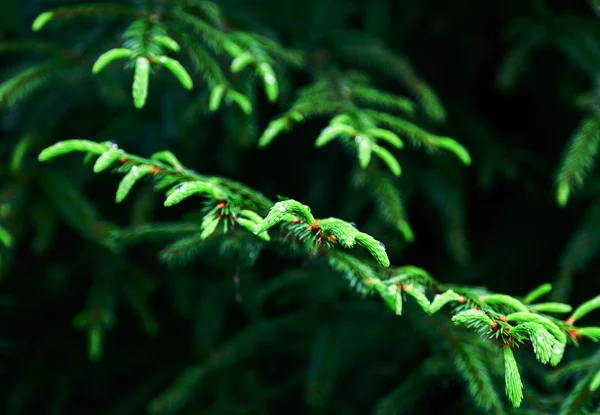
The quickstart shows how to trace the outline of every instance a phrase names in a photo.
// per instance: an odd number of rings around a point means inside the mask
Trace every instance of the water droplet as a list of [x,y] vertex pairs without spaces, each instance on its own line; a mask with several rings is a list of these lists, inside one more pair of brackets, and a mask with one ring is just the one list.
[[183,184],[181,184],[177,185],[174,189],[176,190],[174,191],[178,191],[182,190],[183,186]]
[[158,192],[160,190],[158,186],[154,186],[153,189],[154,192]]
[[356,135],[355,140],[357,143],[361,141],[362,139],[362,137],[361,136],[357,136]]
[[559,348],[555,349],[554,348],[554,353],[558,355],[562,354],[563,350]]
[[384,243],[380,242],[379,241],[379,245],[384,251],[386,248],[386,247]]
[[357,226],[355,222],[350,222],[350,225],[355,228],[357,227]]
[[58,142],[54,145],[58,146],[62,146],[63,144],[63,142],[61,141]]
[[117,143],[113,141],[109,141],[109,143],[113,149],[117,149],[118,148],[118,144]]
[[284,206],[280,206],[279,209],[281,212],[285,212],[285,210],[286,210]]
[[137,166],[133,166],[132,169],[132,171],[135,176],[139,176],[138,166],[137,168]]

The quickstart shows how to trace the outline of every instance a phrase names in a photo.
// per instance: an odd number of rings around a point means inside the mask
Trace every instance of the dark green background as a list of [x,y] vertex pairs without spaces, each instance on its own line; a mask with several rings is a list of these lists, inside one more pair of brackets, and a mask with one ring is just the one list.
[[[14,206],[4,223],[17,239],[14,250],[3,250],[0,315],[0,414],[138,414],[187,368],[229,353],[235,360],[209,371],[181,414],[287,413],[368,414],[377,402],[417,368],[420,362],[439,348],[435,325],[410,308],[403,317],[395,317],[375,298],[363,300],[353,293],[341,276],[325,269],[309,267],[306,261],[265,251],[254,268],[239,270],[235,263],[210,253],[183,267],[168,267],[157,259],[161,244],[143,243],[115,255],[98,242],[109,221],[118,226],[175,220],[199,207],[193,201],[167,210],[150,185],[140,186],[124,204],[116,206],[113,197],[119,177],[107,174],[97,176],[75,156],[41,166],[37,161],[38,151],[56,141],[73,138],[111,139],[130,152],[145,156],[168,148],[185,164],[204,174],[218,174],[237,179],[275,199],[279,193],[310,205],[316,217],[336,216],[352,222],[386,243],[393,264],[422,266],[441,281],[483,286],[518,297],[543,282],[555,282],[561,271],[561,255],[597,198],[598,176],[561,211],[553,201],[553,175],[566,142],[584,114],[574,105],[577,95],[592,89],[592,75],[581,64],[595,65],[588,55],[578,60],[569,55],[569,33],[582,33],[600,40],[600,22],[585,1],[547,2],[548,14],[540,14],[541,1],[372,0],[368,2],[336,0],[227,0],[220,3],[235,26],[277,36],[283,44],[313,52],[327,49],[332,29],[360,29],[375,34],[412,62],[417,73],[435,89],[447,109],[449,118],[443,126],[427,125],[431,130],[457,139],[470,149],[474,164],[467,169],[452,157],[426,155],[421,149],[406,149],[398,156],[405,173],[396,183],[406,198],[408,215],[417,239],[407,246],[397,231],[380,222],[369,193],[356,191],[348,183],[356,160],[336,142],[316,151],[312,145],[325,120],[310,122],[279,138],[266,150],[257,150],[255,141],[270,119],[287,108],[293,95],[289,92],[279,104],[268,104],[258,87],[257,118],[247,119],[231,108],[210,116],[200,113],[183,118],[189,95],[167,76],[152,77],[148,104],[143,111],[107,105],[87,76],[32,95],[23,106],[2,109],[0,125],[0,202]],[[566,51],[551,41],[529,55],[523,75],[512,91],[501,91],[496,80],[504,57],[520,40],[507,38],[508,29],[523,17],[537,22],[555,36],[567,38]],[[85,332],[74,330],[71,319],[87,307],[89,290],[100,283],[114,288],[116,326],[106,334],[104,354],[98,363],[88,361]],[[463,413],[476,411],[460,378],[451,374],[422,385],[423,397],[412,413]],[[91,43],[100,52],[116,45],[123,26],[80,19],[35,35],[72,46]],[[66,1],[5,0],[0,6],[0,41],[32,37],[29,24],[43,11]],[[573,290],[560,290],[555,298],[575,305],[600,292],[596,259],[572,276]],[[145,333],[137,310],[129,305],[125,291],[145,300],[159,330],[152,336]],[[12,147],[33,130],[37,134],[18,171],[9,170]],[[256,301],[268,284],[286,273],[296,273],[299,281],[274,293],[259,307]],[[35,55],[0,55],[1,80],[7,79],[15,65],[36,61]],[[525,386],[547,392],[534,365],[524,369]],[[398,82],[373,71],[375,85],[392,92],[405,93]],[[600,220],[579,250],[594,253]],[[297,88],[311,80],[306,72],[294,70],[289,84]],[[593,348],[567,353],[567,359],[593,352]],[[285,319],[270,330],[260,328],[273,319]],[[332,338],[319,350],[318,335]],[[232,279],[237,272],[242,283],[237,288]],[[235,338],[242,330],[250,330],[247,337]],[[591,316],[586,323],[599,324],[598,317]],[[124,87],[132,73],[123,71]],[[319,389],[310,391],[314,378]]]

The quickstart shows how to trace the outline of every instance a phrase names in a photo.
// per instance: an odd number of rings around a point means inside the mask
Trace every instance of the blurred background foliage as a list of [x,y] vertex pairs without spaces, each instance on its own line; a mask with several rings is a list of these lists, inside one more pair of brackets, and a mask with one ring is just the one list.
[[[297,88],[311,82],[310,72],[294,69],[285,72],[281,101],[269,104],[258,86],[248,87],[242,74],[231,81],[257,100],[257,108],[250,116],[230,105],[213,114],[206,112],[207,94],[201,91],[192,97],[169,76],[152,77],[148,102],[143,111],[134,110],[127,87],[131,73],[123,71],[123,84],[82,71],[67,71],[15,106],[4,106],[0,115],[0,263],[2,329],[0,333],[1,412],[7,414],[136,414],[144,412],[194,414],[293,413],[361,414],[482,413],[474,405],[464,378],[447,363],[469,352],[469,339],[456,339],[443,330],[448,323],[409,308],[398,319],[377,299],[361,299],[335,272],[266,251],[251,268],[238,265],[235,259],[209,251],[186,264],[175,264],[165,243],[142,242],[115,253],[106,238],[111,230],[143,224],[175,221],[196,208],[191,202],[167,211],[151,186],[139,187],[121,206],[113,203],[118,176],[95,175],[74,156],[47,167],[36,160],[41,149],[63,139],[113,140],[128,151],[146,156],[168,148],[186,165],[202,173],[222,175],[239,180],[273,199],[279,194],[308,203],[317,217],[335,216],[353,222],[386,244],[393,264],[412,264],[429,270],[439,281],[474,285],[517,296],[547,281],[555,284],[554,300],[578,304],[600,292],[597,252],[600,241],[600,176],[595,172],[562,210],[555,203],[554,175],[567,140],[593,104],[600,59],[600,25],[594,5],[583,1],[448,2],[440,0],[219,0],[229,25],[264,34],[291,48],[305,50],[315,59],[330,59],[341,31],[358,30],[374,35],[407,60],[440,97],[448,114],[444,124],[420,120],[430,131],[455,138],[470,150],[474,164],[464,168],[453,156],[412,150],[397,154],[404,172],[392,185],[401,196],[416,239],[410,244],[384,220],[372,194],[356,186],[355,158],[333,144],[317,150],[313,141],[327,122],[316,120],[300,125],[265,149],[257,149],[258,138],[271,119],[288,109]],[[76,19],[34,35],[30,24],[42,11],[71,2],[54,0],[4,0],[0,6],[0,42],[22,39],[50,40],[93,57],[118,43],[123,24],[109,19]],[[553,413],[574,384],[547,384],[544,369],[530,356],[518,356],[528,362],[521,367],[532,413]],[[39,53],[0,53],[0,80],[41,59]],[[406,94],[406,87],[385,73],[366,69],[374,84],[386,91]],[[96,362],[88,355],[88,321],[102,328],[104,343]],[[595,353],[596,345],[567,350],[567,361]],[[598,317],[589,316],[588,325],[599,325]]]

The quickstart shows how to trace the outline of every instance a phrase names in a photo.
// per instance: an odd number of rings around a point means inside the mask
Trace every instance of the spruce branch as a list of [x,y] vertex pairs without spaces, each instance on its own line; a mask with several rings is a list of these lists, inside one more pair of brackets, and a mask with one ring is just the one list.
[[586,177],[590,170],[594,167],[600,143],[600,115],[594,114],[584,119],[579,127],[576,131],[568,144],[558,168],[556,175],[557,195],[557,202],[559,206],[564,207],[568,201],[570,194],[577,188],[583,186]]
[[588,372],[589,371],[595,371],[600,369],[600,359],[598,353],[588,357],[574,360],[563,366],[552,371],[547,377],[548,382],[553,385],[566,380]]
[[564,400],[559,412],[559,415],[566,415],[580,413],[588,413],[589,404],[591,399],[591,384],[594,379],[595,375],[593,371],[577,381],[573,389]]
[[177,3],[192,10],[196,10],[212,25],[219,28],[223,28],[225,24],[225,19],[222,12],[221,8],[215,3],[210,1],[196,0],[178,0]]
[[[195,195],[202,195],[210,200],[209,209],[203,219],[199,239],[204,240],[211,236],[220,226],[226,234],[228,228],[236,223],[264,240],[270,239],[266,231],[281,221],[286,221],[290,232],[296,235],[300,241],[316,245],[318,249],[324,241],[328,245],[339,245],[344,248],[352,248],[356,245],[366,248],[382,266],[389,266],[389,260],[383,244],[367,234],[360,232],[350,223],[334,218],[316,220],[310,212],[310,208],[292,200],[278,202],[269,209],[268,214],[264,219],[256,210],[263,211],[270,203],[261,195],[238,183],[221,178],[203,176],[184,168],[173,154],[166,152],[155,153],[149,160],[126,153],[112,142],[98,143],[82,140],[69,140],[64,142],[60,142],[42,151],[39,157],[40,161],[48,161],[60,155],[76,152],[84,152],[97,158],[93,170],[98,173],[112,167],[124,175],[116,191],[116,202],[120,203],[128,196],[136,183],[145,178],[152,178],[160,183],[169,178],[164,205],[168,207],[178,204]],[[196,240],[194,235],[180,242],[181,246],[193,246]]]
[[[199,43],[195,37],[176,27],[170,27],[170,30],[180,42],[184,51],[189,57],[196,72],[200,74],[213,91],[211,96],[211,100],[218,100],[210,105],[210,110],[215,112],[218,108],[222,97],[218,98],[212,98],[214,96],[222,95],[226,89],[230,88],[229,82],[225,76],[221,67],[210,53],[209,50]],[[221,88],[223,92],[216,92]]]
[[572,64],[591,78],[595,77],[600,60],[598,53],[600,45],[596,36],[591,34],[595,32],[590,29],[590,25],[595,25],[595,19],[576,17],[569,14],[563,14],[552,15],[547,9],[543,11],[544,17],[536,19],[518,19],[509,28],[507,32],[514,45],[506,56],[498,75],[498,83],[501,88],[506,89],[513,87],[533,51],[545,47],[551,46],[560,51],[569,59]]
[[368,188],[372,193],[377,204],[377,208],[379,213],[384,220],[395,227],[402,235],[406,241],[410,243],[414,241],[415,236],[408,220],[402,197],[394,181],[393,177],[375,169],[370,169],[366,170],[360,169],[356,169],[353,173],[353,185],[359,188]]
[[343,61],[379,70],[397,79],[416,97],[425,113],[430,119],[436,122],[443,122],[446,117],[446,111],[432,88],[421,79],[417,75],[408,61],[387,48],[385,44],[373,36],[363,33],[346,31],[341,33],[337,36],[333,53]]
[[[287,50],[275,42],[256,34],[242,31],[225,31],[214,24],[221,19],[216,17],[217,6],[211,3],[210,10],[211,19],[206,21],[193,13],[194,8],[176,7],[165,16],[165,26],[174,32],[192,33],[202,38],[204,42],[216,55],[227,54],[232,59],[230,69],[234,73],[240,72],[248,67],[253,68],[255,75],[263,81],[266,95],[270,101],[276,101],[279,95],[279,83],[274,67],[277,60],[296,66],[302,65],[302,55],[298,52]],[[248,99],[236,91],[229,89],[227,83],[222,82],[212,91],[210,111],[217,111],[224,93],[230,100],[235,101],[246,113],[250,113],[250,104],[243,101]],[[208,61],[206,54],[202,51],[193,51],[195,49],[192,45],[192,53],[196,62]],[[208,64],[211,72],[216,73],[212,64]],[[199,9],[206,9],[205,4]]]
[[[375,268],[361,260],[346,252],[338,250],[329,250],[327,258],[327,263],[329,267],[343,275],[349,283],[349,286],[357,292],[364,295],[372,292],[372,289],[377,287],[375,282],[379,281],[378,277],[379,273]],[[392,309],[400,316],[402,309],[402,303],[395,298],[389,302],[384,295],[381,296]],[[397,305],[399,309],[395,308]]]
[[[127,153],[111,142],[98,143],[84,140],[67,140],[47,148],[39,154],[40,161],[48,161],[58,156],[74,152],[82,152],[95,159],[94,171],[100,172],[111,169],[124,176],[117,191],[117,201],[124,200],[138,181],[148,178],[162,185],[162,190],[166,190],[165,206],[175,205],[197,195],[204,197],[203,219],[197,229],[185,226],[180,229],[189,234],[174,239],[161,255],[166,262],[188,262],[198,253],[216,242],[242,252],[238,241],[253,241],[257,243],[291,247],[295,244],[312,257],[324,257],[331,268],[343,274],[358,291],[380,296],[386,305],[398,315],[402,313],[404,301],[409,297],[428,315],[448,309],[455,325],[463,325],[486,340],[498,339],[504,349],[506,392],[513,406],[519,406],[522,398],[522,384],[512,349],[530,341],[538,361],[556,366],[562,358],[569,338],[575,343],[580,338],[600,341],[600,327],[574,327],[575,321],[600,307],[599,296],[580,305],[565,322],[545,313],[565,312],[569,306],[561,303],[532,303],[550,290],[549,285],[543,285],[527,295],[523,301],[509,295],[493,293],[477,288],[439,283],[424,270],[413,266],[395,267],[390,265],[385,246],[373,237],[358,230],[355,225],[336,218],[316,219],[309,207],[291,199],[280,201],[274,204],[259,193],[239,183],[224,178],[200,175],[188,169],[170,152],[160,152],[147,159]],[[348,250],[356,246],[366,247],[376,263],[356,257]],[[230,233],[236,223],[245,230],[241,233]],[[266,231],[277,226],[281,232],[270,235]],[[256,252],[251,254],[246,251],[242,254],[256,259]],[[494,405],[491,400],[479,403],[484,406]],[[178,229],[165,229],[165,236]]]
[[148,94],[150,74],[160,67],[167,69],[185,89],[191,90],[194,86],[193,78],[181,62],[170,57],[166,53],[183,51],[189,55],[196,69],[208,83],[211,88],[210,110],[214,112],[219,108],[224,97],[229,102],[234,102],[247,114],[251,113],[253,103],[245,96],[232,88],[223,74],[216,56],[211,55],[199,42],[199,38],[217,55],[225,53],[232,57],[231,69],[234,73],[253,66],[256,77],[262,79],[268,99],[275,102],[279,95],[279,83],[275,69],[277,61],[297,66],[302,65],[303,57],[299,52],[286,50],[276,42],[253,33],[225,30],[221,9],[213,2],[174,2],[161,11],[153,14],[121,6],[99,4],[70,6],[44,12],[33,22],[33,30],[38,31],[50,21],[87,15],[98,16],[105,14],[133,18],[131,23],[124,32],[122,46],[108,50],[98,57],[92,69],[93,74],[97,74],[114,61],[126,59],[125,67],[134,67],[132,90],[134,106],[139,109],[144,107]]
[[78,329],[87,331],[88,335],[88,354],[91,361],[95,362],[99,360],[103,352],[104,344],[104,336],[106,331],[111,329],[115,325],[114,306],[115,304],[114,291],[105,279],[99,279],[90,290],[88,297],[88,307],[73,318],[73,326]]
[[[171,243],[161,250],[159,257],[160,261],[166,264],[173,265],[184,265],[191,262],[200,254],[208,249],[213,241],[206,241],[205,233],[199,233],[198,230],[192,235],[181,238]],[[214,232],[215,228],[210,229]]]
[[[223,219],[222,223],[232,225],[238,218],[238,213],[242,210],[265,209],[272,204],[259,193],[248,188],[240,183],[223,178],[204,176],[185,168],[181,164],[172,154],[163,152],[154,154],[150,159],[143,158],[127,153],[111,142],[97,143],[84,140],[68,140],[63,142],[59,142],[41,152],[39,157],[40,161],[48,161],[58,156],[74,152],[83,152],[96,157],[95,171],[103,171],[111,166],[124,176],[119,185],[116,195],[117,203],[124,200],[137,182],[145,178],[152,178],[159,183],[168,183],[167,197],[164,204],[170,206],[180,203],[191,196],[202,195],[212,200],[211,210],[208,215],[216,219]],[[209,224],[204,223],[205,230]]]
[[338,244],[342,247],[348,249],[352,248],[356,245],[366,248],[381,266],[386,267],[390,265],[389,259],[385,250],[385,245],[367,234],[359,231],[352,224],[337,218],[315,219],[312,215],[309,207],[294,200],[285,200],[275,204],[264,219],[256,225],[254,232],[258,235],[281,222],[287,222],[289,229],[301,240],[316,239],[317,248],[325,241],[329,246]]
[[109,16],[116,16],[135,17],[140,14],[130,7],[108,4],[88,4],[82,5],[67,6],[47,11],[44,12],[37,17],[32,24],[32,31],[40,31],[45,25],[51,21],[66,19],[82,16],[86,16],[99,17],[104,15]]
[[182,235],[198,232],[201,226],[201,222],[181,222],[179,223],[161,223],[145,224],[118,230],[113,232],[109,235],[111,244],[112,243],[116,246],[122,246],[130,244],[135,244],[141,240],[156,239],[161,240],[165,239],[167,240],[176,238]]
[[0,105],[4,104],[11,107],[21,100],[33,93],[33,92],[42,88],[49,83],[52,77],[57,75],[64,69],[71,65],[73,61],[63,58],[56,58],[41,64],[32,66],[24,70],[0,84]]
[[462,378],[466,381],[470,394],[479,408],[496,413],[503,413],[501,399],[496,390],[489,368],[489,352],[476,343],[457,341],[452,341],[452,348],[455,355],[454,360],[454,364]]
[[[514,85],[518,71],[524,64],[532,50],[549,43],[561,51],[591,79],[595,81],[600,60],[599,56],[600,44],[595,36],[591,36],[585,29],[586,21],[572,16],[554,16],[538,21],[520,19],[509,29],[515,39],[515,45],[507,56],[499,74],[498,81],[501,87],[508,88]],[[577,189],[583,187],[586,177],[595,166],[600,140],[600,116],[597,109],[597,87],[594,92],[585,94],[579,101],[590,113],[582,120],[565,147],[555,175],[556,185],[556,201],[559,207],[564,207],[568,202],[570,195]],[[568,273],[564,278],[569,278]]]
[[559,382],[569,379],[573,380],[575,383],[572,389],[561,402],[560,414],[583,413],[590,408],[590,401],[592,396],[597,390],[600,385],[600,363],[599,354],[597,353],[590,357],[577,359],[549,374],[548,378],[548,382],[553,385]]
[[43,191],[47,196],[50,202],[70,227],[75,230],[86,239],[104,246],[107,244],[106,237],[116,226],[103,220],[94,204],[82,192],[73,182],[68,181],[64,175],[56,172],[47,172],[41,180],[40,184]]
[[373,154],[379,157],[394,176],[401,176],[401,167],[395,156],[380,144],[384,143],[398,149],[404,148],[404,143],[399,136],[407,136],[415,146],[424,146],[429,150],[443,149],[452,152],[465,164],[470,164],[471,160],[467,150],[451,138],[439,137],[424,130],[398,116],[359,106],[362,103],[399,110],[410,115],[413,107],[407,98],[379,91],[371,87],[364,77],[353,72],[341,73],[334,71],[329,74],[324,74],[324,78],[301,90],[297,99],[290,109],[269,124],[259,140],[259,146],[264,147],[270,144],[276,137],[296,124],[317,116],[332,116],[328,125],[316,139],[315,146],[319,148],[336,139],[340,139],[344,144],[356,151],[360,167],[364,169],[369,165]]
[[519,40],[505,56],[497,75],[497,84],[500,89],[504,91],[508,91],[514,88],[517,83],[524,72],[528,63],[529,55],[537,48],[538,48],[548,41],[548,33],[543,29],[535,26],[523,34]]
[[180,50],[180,46],[175,40],[168,36],[164,27],[149,20],[135,20],[126,30],[123,35],[124,41],[122,48],[114,48],[102,54],[96,61],[92,69],[93,74],[98,73],[114,60],[128,58],[129,64],[134,66],[134,76],[132,88],[132,93],[135,107],[139,109],[144,106],[148,95],[148,88],[151,66],[162,66],[169,70],[179,81],[184,88],[189,90],[193,89],[193,81],[187,71],[179,61],[163,55],[167,50],[176,52]]

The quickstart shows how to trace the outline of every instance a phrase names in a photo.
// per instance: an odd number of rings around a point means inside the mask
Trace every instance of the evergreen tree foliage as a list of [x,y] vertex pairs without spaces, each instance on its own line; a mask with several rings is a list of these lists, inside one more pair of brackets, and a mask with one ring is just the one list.
[[[76,414],[399,413],[600,414],[599,285],[593,270],[600,244],[595,166],[600,138],[596,88],[576,100],[587,113],[578,125],[575,110],[564,120],[558,116],[582,88],[594,88],[600,64],[598,4],[566,6],[543,1],[509,2],[500,9],[470,2],[449,11],[439,2],[377,0],[368,5],[357,1],[114,0],[107,3],[11,1],[4,7],[19,23],[0,32],[0,104],[2,108],[0,158],[0,271],[6,328],[0,342],[5,357],[2,414]],[[495,81],[483,97],[520,103],[519,88],[533,88],[537,113],[522,128],[517,119],[494,120],[495,109],[480,109],[475,84]],[[494,43],[506,27],[506,49],[482,75],[459,60],[478,57],[486,41],[466,41],[461,32]],[[487,8],[497,13],[503,27],[465,27]],[[555,137],[557,143],[520,142],[530,134]],[[548,203],[552,179],[560,212]],[[448,46],[445,32],[453,28],[457,49]]]

